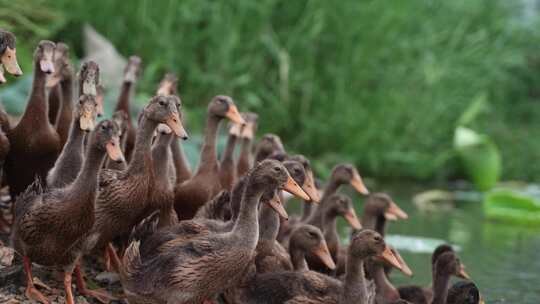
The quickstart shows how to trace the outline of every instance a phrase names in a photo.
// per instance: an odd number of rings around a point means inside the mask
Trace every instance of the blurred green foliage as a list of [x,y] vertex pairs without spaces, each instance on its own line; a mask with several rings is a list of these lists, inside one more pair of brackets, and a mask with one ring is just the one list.
[[[45,1],[1,1],[26,4],[42,15],[48,9],[56,15],[54,22],[41,22],[45,32],[34,32],[27,45],[31,48],[39,37],[66,41],[82,56],[81,26],[87,22],[112,41],[123,55],[139,54],[145,63],[144,79],[139,87],[140,92],[151,93],[164,72],[173,71],[181,77],[180,91],[190,119],[190,130],[200,130],[207,103],[214,94],[230,94],[242,110],[254,110],[260,114],[260,131],[280,134],[290,149],[317,158],[316,167],[320,173],[326,173],[337,161],[350,160],[358,164],[362,174],[388,178],[443,179],[455,174],[454,164],[449,162],[454,130],[462,113],[478,95],[487,96],[486,108],[470,126],[489,135],[500,148],[504,161],[503,179],[515,178],[533,180],[540,175],[540,166],[536,164],[536,151],[540,151],[538,108],[540,56],[538,24],[534,18],[525,18],[519,1],[490,0],[408,1],[345,0],[341,1],[306,0],[213,1],[207,0],[163,1],[79,1],[67,0]],[[27,43],[18,23],[10,29],[18,33],[20,43]]]

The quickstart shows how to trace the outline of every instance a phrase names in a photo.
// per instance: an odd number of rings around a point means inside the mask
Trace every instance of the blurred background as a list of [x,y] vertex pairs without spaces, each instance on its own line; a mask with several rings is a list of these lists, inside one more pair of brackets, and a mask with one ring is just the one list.
[[[165,72],[175,72],[180,78],[179,90],[188,120],[187,127],[191,134],[201,134],[207,102],[216,94],[231,95],[241,110],[259,112],[259,135],[270,131],[281,136],[288,150],[311,156],[318,177],[326,177],[336,163],[346,161],[355,163],[372,188],[390,192],[411,216],[411,221],[391,227],[395,243],[410,244],[411,240],[399,235],[414,235],[421,244],[432,244],[422,238],[449,241],[461,246],[464,260],[492,303],[538,303],[540,288],[524,284],[523,280],[540,279],[540,264],[536,260],[540,242],[535,224],[540,223],[539,189],[531,184],[539,181],[540,121],[540,0],[378,1],[374,0],[310,1],[259,0],[221,1],[197,0],[169,1],[144,1],[0,0],[0,27],[16,33],[19,60],[27,78],[8,78],[8,85],[0,87],[0,96],[10,113],[23,112],[31,71],[31,55],[38,41],[44,39],[67,42],[75,61],[85,57],[92,47],[88,45],[89,26],[111,43],[123,58],[136,54],[142,58],[144,70],[138,85],[136,98],[139,106],[144,104]],[[513,215],[509,225],[496,221],[483,221],[486,212],[478,202],[492,198],[499,213],[507,214],[520,194],[532,199],[524,205],[527,212]],[[418,246],[403,254],[418,274],[414,280],[423,283],[430,280],[428,258],[430,250],[419,250]],[[449,216],[445,213],[429,213],[442,208],[432,201],[450,200],[457,209]],[[105,84],[111,109],[119,92],[112,82]],[[416,194],[437,187],[445,188],[443,192],[428,192],[427,198]],[[498,197],[502,179],[510,186]],[[190,151],[193,160],[197,152],[195,144]]]

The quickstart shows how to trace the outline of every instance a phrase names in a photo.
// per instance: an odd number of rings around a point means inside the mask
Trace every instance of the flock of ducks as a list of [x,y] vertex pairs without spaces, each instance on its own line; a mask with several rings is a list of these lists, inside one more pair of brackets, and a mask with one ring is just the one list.
[[[189,138],[182,124],[182,103],[176,91],[177,79],[172,73],[164,76],[156,92],[139,114],[136,126],[132,122],[130,103],[141,68],[141,58],[129,57],[113,118],[96,122],[96,117],[103,114],[103,88],[100,84],[99,66],[93,61],[84,62],[76,77],[66,44],[41,41],[34,52],[33,83],[25,112],[15,126],[10,126],[7,114],[3,110],[0,116],[0,159],[13,204],[13,221],[2,219],[2,225],[11,231],[12,243],[26,274],[26,297],[44,303],[50,302],[36,287],[32,274],[32,262],[63,271],[66,303],[74,303],[72,277],[79,293],[105,303],[115,298],[103,291],[86,288],[82,264],[85,256],[100,256],[106,270],[118,272],[124,291],[122,297],[130,303],[287,303],[480,303],[478,289],[470,280],[453,248],[444,244],[434,251],[432,261],[433,284],[428,287],[413,286],[395,287],[387,277],[393,267],[409,276],[412,272],[396,250],[386,244],[384,238],[387,221],[406,220],[408,215],[385,193],[369,193],[355,166],[339,163],[333,170],[324,190],[320,190],[309,160],[305,156],[288,154],[278,136],[267,133],[254,145],[257,123],[256,113],[240,113],[230,96],[216,96],[209,103],[199,166],[192,173],[179,140]],[[5,82],[4,72],[16,75],[23,74],[16,61],[15,36],[7,31],[0,31],[0,81]],[[356,214],[351,198],[337,192],[342,185],[349,185],[366,198],[361,219]],[[225,120],[231,122],[227,143],[219,161],[216,145],[220,124]],[[341,244],[336,225],[337,218],[344,218],[353,231],[348,246]],[[289,218],[284,205],[291,195],[303,201],[302,215]],[[466,279],[453,285],[449,283],[452,275]],[[236,160],[234,150],[238,144],[241,152]],[[74,98],[73,87],[79,89]]]

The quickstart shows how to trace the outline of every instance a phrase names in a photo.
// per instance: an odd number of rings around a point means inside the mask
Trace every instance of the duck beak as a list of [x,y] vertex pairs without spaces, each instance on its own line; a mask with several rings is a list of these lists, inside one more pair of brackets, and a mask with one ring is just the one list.
[[96,84],[92,81],[87,80],[83,82],[83,94],[88,95],[97,96],[97,93]]
[[384,217],[388,220],[395,221],[399,219],[407,219],[408,217],[407,213],[402,210],[398,205],[393,202],[390,202],[390,205],[384,214]]
[[233,122],[238,124],[245,125],[246,123],[238,111],[237,107],[236,106],[231,104],[226,114],[226,117]]
[[353,229],[358,230],[362,228],[361,224],[358,219],[355,210],[352,208],[351,208],[345,213],[344,217],[349,224]]
[[288,179],[284,186],[283,185],[283,190],[284,190],[304,200],[309,200],[310,198],[309,197],[304,191],[294,180],[290,175],[288,175]]
[[241,136],[246,139],[253,139],[254,135],[254,124],[251,122],[247,122],[243,129],[242,130]]
[[42,71],[43,72],[47,74],[53,74],[55,71],[54,65],[52,61],[53,60],[47,59],[46,58],[41,60],[40,61],[40,68]]
[[400,271],[407,276],[411,277],[413,276],[413,272],[412,271],[408,265],[397,251],[393,248],[391,248],[392,251],[394,255],[397,259],[401,266],[401,267]]
[[320,245],[315,249],[313,253],[330,269],[332,270],[336,269],[336,266],[330,253],[325,240],[323,239]]
[[242,128],[243,128],[241,124],[236,123],[232,123],[230,128],[229,130],[229,134],[237,137],[241,137],[240,136],[242,132]]
[[171,91],[173,84],[172,82],[168,81],[163,81],[161,85],[159,87],[157,93],[157,95],[164,95],[166,96],[171,95]]
[[172,129],[176,136],[177,136],[183,139],[184,140],[188,139],[188,135],[183,126],[179,118],[179,117],[178,113],[173,113],[166,121],[166,125]]
[[104,97],[102,93],[98,94],[97,93],[96,100],[96,112],[98,117],[99,117],[103,116],[104,112]]
[[137,67],[134,65],[130,65],[127,70],[124,76],[124,82],[130,83],[134,83],[136,81],[137,75]]
[[465,270],[465,266],[462,264],[460,264],[460,268],[458,274],[456,275],[460,278],[464,279],[469,280],[471,279],[467,272]]
[[84,109],[79,122],[81,130],[90,131],[94,130],[95,126],[95,122],[92,111],[88,109]]
[[369,193],[369,191],[363,182],[363,181],[359,174],[355,171],[353,174],[353,177],[351,181],[350,182],[351,186],[358,192],[364,195],[370,194]]
[[16,48],[12,49],[9,47],[7,47],[4,52],[4,53],[0,59],[0,61],[4,66],[5,67],[7,72],[17,77],[23,75],[23,73],[18,63],[16,56]]
[[124,156],[120,148],[119,139],[120,138],[116,136],[111,139],[111,141],[106,144],[106,149],[107,153],[111,160],[116,161],[114,162],[120,163],[125,161]]
[[316,188],[314,180],[313,172],[311,169],[307,169],[309,170],[306,170],[306,176],[303,186],[302,184],[302,189],[308,194],[312,202],[317,203],[321,202],[320,201],[320,197],[319,190]]
[[388,263],[392,266],[396,268],[401,271],[402,270],[402,266],[401,265],[393,253],[389,246],[386,246],[384,250],[380,256],[384,261]]
[[0,63],[0,84],[2,84],[6,82],[6,79],[4,75],[4,71],[2,66]]
[[273,210],[277,212],[282,219],[288,220],[288,214],[285,209],[280,199],[277,190],[274,194],[274,196],[267,202]]

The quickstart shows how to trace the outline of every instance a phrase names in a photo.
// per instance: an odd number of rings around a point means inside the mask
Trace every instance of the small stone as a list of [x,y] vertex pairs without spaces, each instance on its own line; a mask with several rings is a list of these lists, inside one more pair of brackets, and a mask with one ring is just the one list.
[[107,272],[101,272],[94,278],[99,282],[103,282],[111,284],[119,281],[119,276],[117,273]]

